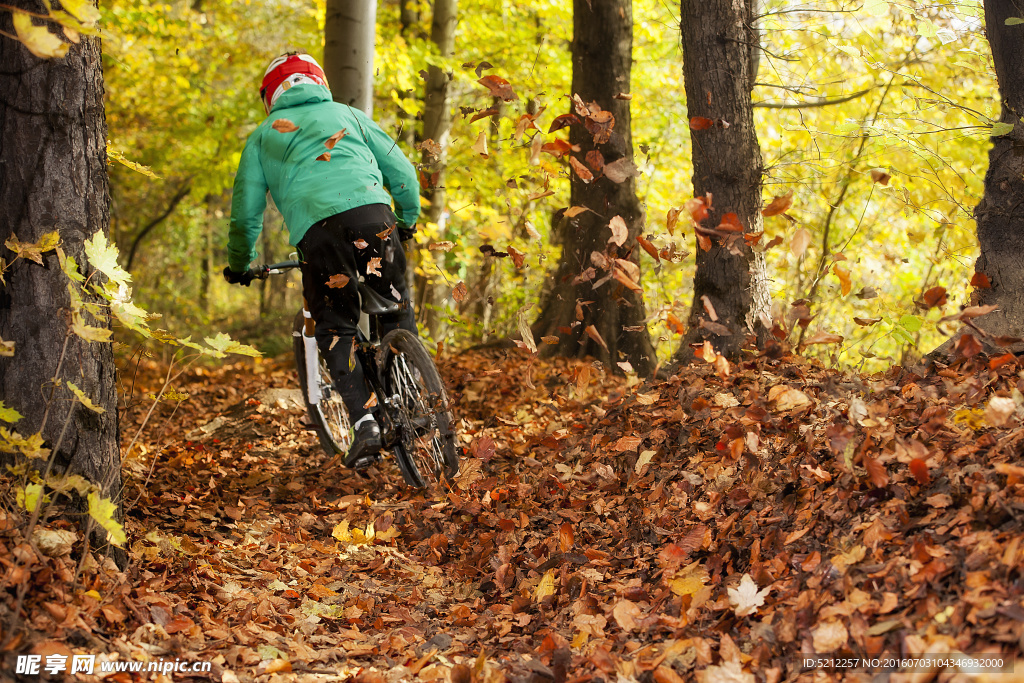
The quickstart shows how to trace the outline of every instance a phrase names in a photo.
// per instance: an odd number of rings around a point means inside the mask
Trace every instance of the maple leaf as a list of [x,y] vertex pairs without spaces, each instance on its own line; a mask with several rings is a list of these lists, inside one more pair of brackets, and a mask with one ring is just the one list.
[[730,605],[734,608],[735,614],[740,617],[747,616],[756,612],[758,607],[763,606],[765,596],[770,592],[771,586],[759,590],[757,584],[748,573],[744,573],[738,587],[727,589]]

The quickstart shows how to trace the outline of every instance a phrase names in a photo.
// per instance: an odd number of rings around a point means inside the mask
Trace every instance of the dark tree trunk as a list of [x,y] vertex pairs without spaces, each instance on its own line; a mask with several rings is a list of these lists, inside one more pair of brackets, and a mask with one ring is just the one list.
[[[590,209],[564,220],[560,226],[563,251],[550,288],[543,297],[540,314],[532,329],[540,336],[559,336],[557,345],[543,347],[546,353],[574,357],[593,356],[617,373],[619,362],[626,361],[643,377],[652,374],[656,364],[655,353],[646,328],[642,295],[613,278],[594,288],[595,284],[606,278],[615,257],[639,265],[639,248],[635,239],[645,219],[636,195],[633,176],[618,184],[597,172],[594,180],[586,184],[575,171],[571,176],[571,206]],[[630,73],[632,61],[632,0],[574,0],[573,76],[572,90],[585,105],[594,102],[614,117],[614,126],[606,142],[595,143],[594,135],[582,124],[572,124],[569,142],[580,147],[576,160],[586,165],[589,152],[600,152],[606,166],[624,158],[631,165],[633,157],[629,100],[621,96],[630,93]],[[621,246],[611,243],[610,221],[617,216],[623,218],[629,235]],[[579,279],[592,267],[594,276],[584,281]],[[586,331],[592,326],[604,345]]]
[[[975,324],[990,335],[1024,338],[1024,203],[1024,124],[1020,121],[1024,113],[1024,24],[1006,25],[1006,19],[1024,17],[1024,0],[984,0],[986,32],[991,48],[1002,108],[1000,122],[1015,125],[1010,134],[994,137],[984,184],[984,195],[975,210],[980,251],[975,272],[987,276],[992,288],[975,288],[972,304],[997,305],[999,310],[974,320]],[[932,357],[952,351],[958,335],[932,352]],[[1004,348],[979,339],[993,352],[1006,352]],[[1024,352],[1024,344],[1016,343],[1008,348]]]
[[[443,239],[446,202],[445,173],[450,140],[451,118],[449,95],[448,91],[453,78],[453,74],[436,65],[430,65],[426,80],[422,138],[436,143],[436,152],[423,148],[422,165],[427,182],[423,183],[423,195],[428,201],[421,220],[438,224]],[[444,253],[423,255],[416,253],[410,263],[423,259],[424,263],[419,263],[421,273],[415,280],[419,319],[426,327],[431,338],[438,339],[440,332],[441,317],[440,306],[445,295],[435,269],[443,270]],[[441,57],[450,58],[453,54],[458,12],[458,0],[434,0],[431,28],[431,39]]]
[[[85,269],[84,241],[109,227],[109,199],[105,149],[106,133],[99,39],[85,37],[61,59],[43,60],[32,56],[21,43],[0,35],[0,199],[0,244],[13,235],[23,242],[34,242],[55,228],[59,231],[62,249]],[[44,255],[44,266],[20,258],[6,271],[6,285],[0,285],[0,336],[15,343],[14,357],[0,357],[0,390],[4,403],[25,416],[13,428],[24,436],[41,430],[48,447],[56,448],[54,464],[92,480],[120,507],[121,485],[117,403],[112,343],[87,342],[70,332],[68,281],[52,251]],[[63,381],[72,381],[105,413],[97,414],[75,402]],[[0,29],[13,34],[9,12],[0,13]],[[4,249],[5,261],[14,256]],[[60,387],[52,381],[55,376],[62,381]]]
[[[713,196],[710,214],[701,224],[708,229],[718,226],[724,214],[735,213],[745,233],[759,233],[764,229],[760,211],[763,165],[752,115],[751,91],[756,75],[758,48],[754,24],[755,0],[681,0],[681,28],[688,118],[701,117],[716,121],[713,127],[703,130],[691,130],[694,197]],[[694,298],[684,339],[674,358],[687,363],[693,356],[692,344],[710,340],[714,347],[729,358],[737,359],[751,331],[762,342],[769,325],[770,299],[763,255],[752,251],[740,236],[733,244],[734,254],[713,236],[710,251],[697,248]],[[720,336],[699,324],[704,320],[726,326],[731,334]],[[712,320],[704,296],[718,319]]]
[[376,0],[326,0],[324,33],[325,39],[323,67],[335,101],[348,104],[371,116],[373,107],[373,75],[374,43],[376,24]]

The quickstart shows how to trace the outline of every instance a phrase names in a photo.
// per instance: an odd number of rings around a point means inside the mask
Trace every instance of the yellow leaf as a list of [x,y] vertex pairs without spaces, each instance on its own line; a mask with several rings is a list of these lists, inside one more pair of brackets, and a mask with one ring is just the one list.
[[121,153],[113,149],[108,146],[107,153],[107,158],[108,164],[113,163],[119,163],[130,169],[148,177],[156,179],[160,179],[159,175],[154,173],[150,168],[141,164],[129,160]]
[[23,416],[14,409],[5,407],[2,401],[0,401],[0,421],[11,423],[19,421]]
[[79,311],[72,312],[72,331],[80,337],[88,341],[101,342],[105,342],[110,341],[111,333],[111,329],[90,326],[85,323]]
[[0,357],[10,357],[14,356],[15,350],[15,342],[11,341],[5,341],[0,337]]
[[849,294],[851,290],[851,279],[849,271],[836,263],[833,267],[833,271],[834,273],[840,281],[842,295],[845,296]]
[[105,233],[100,229],[90,239],[85,241],[84,248],[89,264],[104,274],[113,283],[124,284],[131,280],[131,275],[120,266],[117,261],[118,253],[116,246],[109,242]]
[[673,579],[668,581],[668,585],[672,592],[680,596],[692,595],[704,587],[708,577],[706,571],[697,563],[693,563],[678,572]]
[[332,532],[332,537],[342,542],[348,543],[352,543],[352,537],[348,529],[349,525],[348,520],[344,520],[337,525]]
[[13,10],[13,24],[19,40],[25,45],[32,54],[43,59],[56,58],[61,58],[65,56],[70,46],[48,30],[47,26],[38,26],[32,23],[32,17],[27,13],[17,10]]
[[17,490],[17,498],[20,505],[29,512],[34,512],[42,501],[43,503],[45,498],[41,484],[33,483],[28,483],[24,489]]
[[105,409],[94,404],[85,394],[85,393],[74,384],[70,382],[66,382],[67,386],[72,392],[83,406],[99,414],[105,413]]
[[554,595],[555,591],[555,577],[556,571],[553,569],[549,569],[544,575],[535,592],[535,601],[539,602],[545,598]]
[[88,497],[89,515],[108,532],[108,540],[115,545],[123,547],[126,537],[123,526],[115,518],[117,508],[109,498],[102,498],[96,493],[90,493]]

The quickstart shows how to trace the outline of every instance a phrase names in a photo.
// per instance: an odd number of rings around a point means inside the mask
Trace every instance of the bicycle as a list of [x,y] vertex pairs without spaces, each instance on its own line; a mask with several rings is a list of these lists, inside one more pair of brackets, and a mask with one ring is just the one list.
[[[369,318],[369,336],[359,329],[356,334],[355,353],[361,363],[371,394],[372,409],[381,431],[382,448],[392,452],[405,482],[413,487],[422,488],[456,476],[459,470],[459,457],[450,403],[435,365],[417,336],[404,329],[392,330],[381,338],[379,316],[400,312],[409,303],[390,301],[360,282],[361,309]],[[314,335],[314,322],[305,306],[295,316],[293,328],[295,362],[307,411],[322,446],[329,456],[345,455],[353,440],[348,413],[341,396],[334,390],[326,362],[320,355]],[[248,273],[260,280],[300,267],[299,260],[251,267]],[[384,458],[378,453],[368,467]]]

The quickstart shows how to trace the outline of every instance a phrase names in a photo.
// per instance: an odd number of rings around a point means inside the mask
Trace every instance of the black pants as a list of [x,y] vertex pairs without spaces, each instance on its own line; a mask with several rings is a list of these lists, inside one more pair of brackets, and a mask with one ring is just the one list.
[[[353,423],[370,412],[365,406],[370,396],[361,365],[352,350],[360,314],[359,280],[389,300],[401,300],[410,303],[404,311],[380,319],[382,335],[398,327],[417,333],[413,308],[406,280],[406,260],[397,229],[393,229],[396,219],[390,208],[382,203],[357,208],[332,216],[313,225],[298,243],[305,301],[315,323],[315,334],[321,355],[326,361],[336,388],[343,398]],[[384,240],[379,236],[390,229],[391,233]]]

